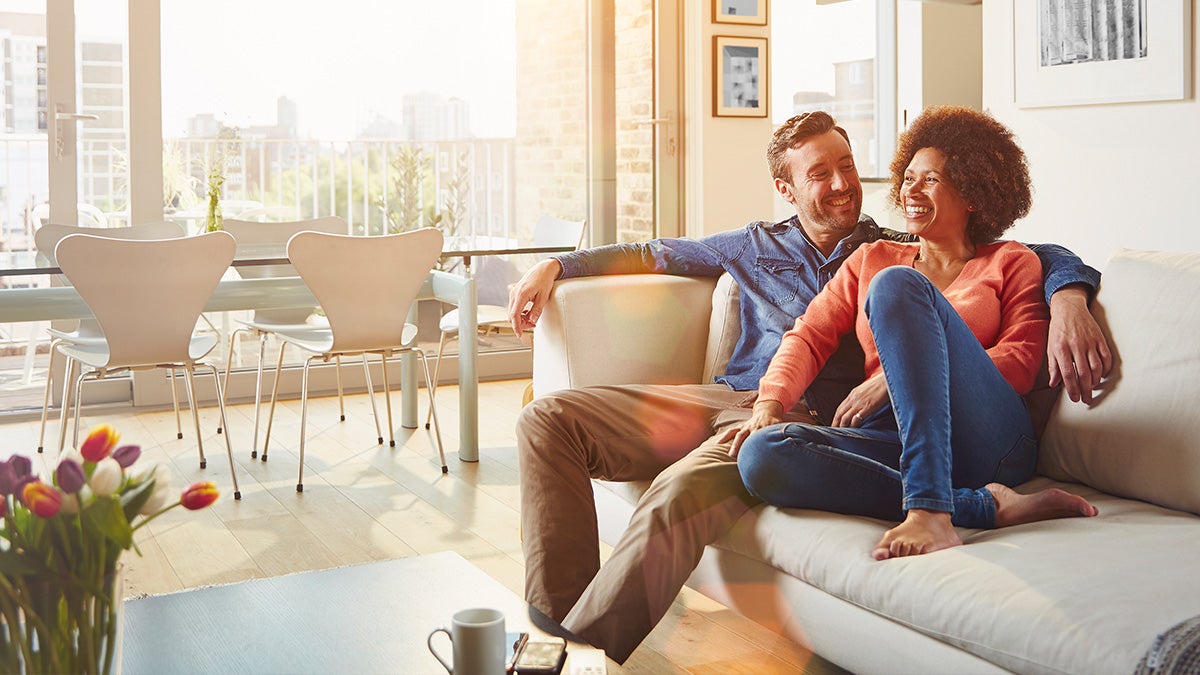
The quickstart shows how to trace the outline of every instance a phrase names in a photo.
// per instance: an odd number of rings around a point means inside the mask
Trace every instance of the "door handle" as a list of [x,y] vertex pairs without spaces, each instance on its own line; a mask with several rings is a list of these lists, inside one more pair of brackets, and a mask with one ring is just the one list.
[[56,104],[54,117],[55,123],[55,155],[56,159],[62,159],[65,149],[63,122],[79,122],[87,120],[99,120],[99,116],[94,114],[84,114],[64,111],[62,104]]

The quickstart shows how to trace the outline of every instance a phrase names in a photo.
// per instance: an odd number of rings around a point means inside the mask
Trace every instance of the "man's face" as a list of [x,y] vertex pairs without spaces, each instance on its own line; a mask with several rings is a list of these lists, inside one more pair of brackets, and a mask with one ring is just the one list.
[[802,224],[812,238],[829,237],[842,238],[856,226],[862,206],[862,190],[850,146],[837,131],[831,130],[823,134],[805,139],[785,153],[791,176],[791,183],[776,179],[776,188],[787,202],[793,205]]

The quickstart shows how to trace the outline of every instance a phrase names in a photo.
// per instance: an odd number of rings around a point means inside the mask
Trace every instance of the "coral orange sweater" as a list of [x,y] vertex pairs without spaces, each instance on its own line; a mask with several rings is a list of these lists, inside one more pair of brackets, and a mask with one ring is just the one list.
[[[1042,297],[1042,271],[1037,255],[1019,243],[1006,241],[980,246],[953,283],[943,293],[987,351],[1002,375],[1021,396],[1031,390],[1046,348],[1049,311]],[[880,360],[867,319],[862,311],[870,279],[883,268],[898,265],[911,266],[919,250],[919,245],[877,240],[854,252],[782,339],[782,343],[760,383],[758,400],[780,401],[786,411],[793,407],[837,346],[840,336],[854,329],[865,353],[865,372],[868,378],[881,372]]]

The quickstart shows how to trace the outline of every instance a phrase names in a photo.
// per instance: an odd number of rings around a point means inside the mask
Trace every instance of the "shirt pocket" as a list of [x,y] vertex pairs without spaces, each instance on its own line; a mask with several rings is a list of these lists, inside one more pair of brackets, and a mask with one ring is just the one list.
[[756,283],[762,295],[778,307],[782,308],[786,305],[795,301],[799,292],[801,275],[803,268],[802,264],[794,260],[789,260],[760,256],[756,259],[755,268]]

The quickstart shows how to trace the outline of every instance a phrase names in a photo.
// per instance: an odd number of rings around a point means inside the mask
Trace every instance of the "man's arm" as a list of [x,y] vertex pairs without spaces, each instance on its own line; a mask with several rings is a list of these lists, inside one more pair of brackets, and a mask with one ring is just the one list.
[[1112,354],[1102,332],[1087,307],[1099,284],[1100,273],[1086,264],[1068,249],[1054,244],[1034,244],[1028,246],[1039,256],[1043,269],[1043,285],[1051,316],[1047,349],[1047,359],[1051,386],[1063,385],[1072,401],[1092,402],[1092,390],[1097,389],[1112,365]]
[[703,239],[662,239],[644,242],[611,245],[566,253],[537,263],[516,283],[509,287],[509,316],[511,325],[518,336],[537,324],[556,279],[609,274],[660,273],[705,276],[717,276],[724,271],[725,258],[721,250],[737,250],[723,240],[746,235],[740,230],[710,236]]

